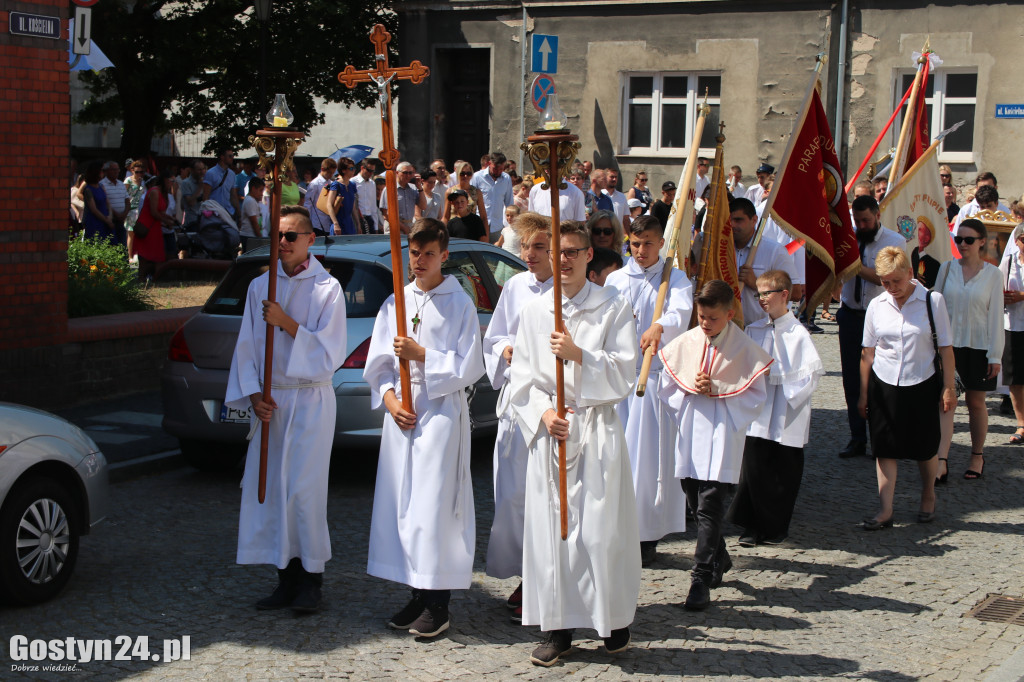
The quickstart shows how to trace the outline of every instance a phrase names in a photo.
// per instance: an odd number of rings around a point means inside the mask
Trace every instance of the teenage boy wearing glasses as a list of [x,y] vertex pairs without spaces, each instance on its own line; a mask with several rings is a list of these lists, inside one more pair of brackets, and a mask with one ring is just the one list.
[[[633,389],[638,351],[630,304],[613,288],[597,286],[587,280],[587,266],[592,256],[589,234],[576,222],[561,225],[560,264],[563,297],[555,303],[550,292],[534,297],[522,309],[511,369],[511,402],[528,448],[523,551],[522,624],[539,626],[548,636],[529,658],[536,665],[551,666],[572,648],[573,628],[595,629],[610,654],[627,648],[639,591],[641,571],[635,498],[624,432],[615,408]],[[568,541],[560,538],[557,442],[564,441],[567,455]],[[556,407],[556,364],[563,367],[567,415],[560,419]],[[563,310],[563,329],[555,332],[554,307],[557,303]]]
[[[415,168],[408,162],[402,162],[397,167],[397,186],[398,206],[399,228],[403,234],[409,234],[414,220],[417,206],[423,212],[427,207],[426,195],[417,188]],[[379,205],[386,220],[388,216],[387,203],[387,191],[385,190],[381,196]],[[389,226],[389,229],[394,229],[394,226]]]
[[[249,285],[242,323],[230,370],[224,406],[241,410],[252,409],[252,429],[243,478],[236,563],[242,564],[272,564],[278,568],[278,585],[272,594],[256,603],[258,610],[289,608],[297,612],[313,612],[320,608],[323,571],[331,553],[327,516],[327,480],[336,419],[336,403],[332,382],[334,371],[343,362],[346,351],[346,306],[342,287],[308,251],[315,240],[309,214],[303,207],[285,206],[281,209],[277,296],[280,303],[268,301],[269,273],[261,274]],[[256,432],[261,422],[270,423],[265,502],[260,504],[257,493],[261,438]],[[274,355],[271,397],[264,402],[264,352],[268,324],[274,335]]]

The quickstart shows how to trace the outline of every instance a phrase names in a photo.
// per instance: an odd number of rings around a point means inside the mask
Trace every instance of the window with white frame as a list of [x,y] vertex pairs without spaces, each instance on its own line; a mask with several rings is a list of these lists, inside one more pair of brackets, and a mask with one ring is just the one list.
[[721,91],[721,74],[717,72],[633,72],[624,75],[621,149],[623,154],[683,157],[687,155],[691,143],[690,139],[698,113],[698,108],[707,92],[709,111],[700,143],[701,152],[713,152],[718,131]]
[[[934,139],[936,135],[960,121],[965,121],[960,128],[943,139],[938,149],[939,161],[949,163],[969,163],[974,161],[973,150],[976,118],[978,70],[961,68],[941,69],[930,72],[924,91],[930,139]],[[913,82],[915,75],[914,71],[899,74],[893,107],[898,104]],[[893,147],[898,141],[900,125],[893,125]],[[901,113],[898,121],[901,125],[903,117]]]

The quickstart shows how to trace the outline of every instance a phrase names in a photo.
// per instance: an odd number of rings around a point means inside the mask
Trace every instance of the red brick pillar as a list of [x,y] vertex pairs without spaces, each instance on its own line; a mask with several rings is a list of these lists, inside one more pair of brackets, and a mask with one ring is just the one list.
[[[6,0],[0,12],[0,155],[4,165],[0,170],[0,292],[4,309],[0,316],[0,350],[60,345],[67,340],[67,274],[66,259],[70,183],[69,179],[70,107],[67,28],[69,8],[68,0]],[[9,27],[11,12],[59,18],[60,39],[12,34]]]

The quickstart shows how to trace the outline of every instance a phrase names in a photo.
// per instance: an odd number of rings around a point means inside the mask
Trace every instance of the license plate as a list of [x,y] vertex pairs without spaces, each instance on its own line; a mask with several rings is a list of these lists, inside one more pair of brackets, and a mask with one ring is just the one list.
[[226,405],[222,405],[220,416],[220,422],[225,423],[242,423],[249,424],[251,415],[251,407],[244,410],[229,407]]

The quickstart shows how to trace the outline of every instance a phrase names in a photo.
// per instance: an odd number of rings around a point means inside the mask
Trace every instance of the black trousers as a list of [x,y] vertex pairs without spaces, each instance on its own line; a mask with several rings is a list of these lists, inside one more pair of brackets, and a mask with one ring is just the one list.
[[427,607],[448,606],[451,595],[451,590],[430,590],[413,588],[412,591],[414,596],[419,596]]
[[695,564],[691,574],[695,578],[699,578],[706,583],[711,579],[715,562],[726,555],[725,543],[722,534],[722,528],[728,506],[729,497],[735,487],[734,484],[685,478],[680,481],[687,499],[687,503],[697,519],[697,542],[694,554]]
[[860,364],[865,316],[865,311],[854,310],[842,304],[837,313],[838,332],[843,385],[848,414],[848,419],[852,440],[867,442],[866,420],[858,413],[857,406],[860,395]]
[[804,448],[790,447],[770,440],[749,436],[746,439],[739,483],[729,514],[731,520],[753,534],[759,539],[776,537],[788,535],[789,527],[801,482],[804,465]]

